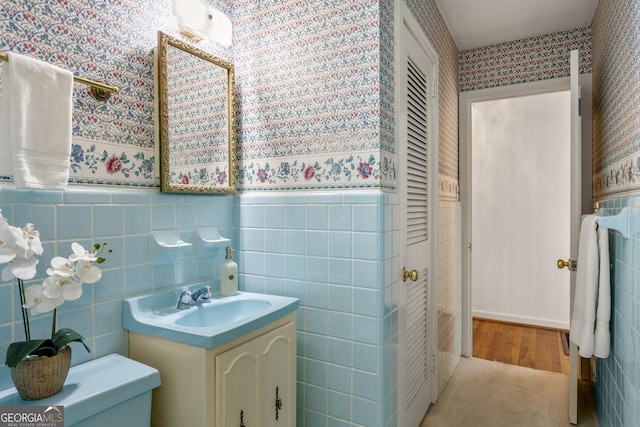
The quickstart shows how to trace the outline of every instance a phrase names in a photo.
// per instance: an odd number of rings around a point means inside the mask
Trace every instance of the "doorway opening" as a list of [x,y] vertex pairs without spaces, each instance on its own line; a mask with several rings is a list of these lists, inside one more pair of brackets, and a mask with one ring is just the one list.
[[[472,258],[476,256],[478,249],[474,244],[472,249],[472,214],[473,210],[472,199],[475,190],[472,178],[472,105],[486,101],[500,100],[539,94],[562,92],[569,89],[569,78],[559,78],[521,84],[469,91],[460,93],[460,181],[461,185],[460,190],[462,205],[462,241],[467,250],[462,250],[462,294],[461,298],[462,326],[462,334],[461,351],[463,356],[472,357],[473,345],[473,310],[472,306],[473,294],[471,283]],[[590,102],[583,102],[582,109],[581,134],[582,134],[581,161],[583,170],[590,170],[591,156],[591,107]],[[582,212],[588,212],[591,199],[591,174],[583,174],[581,186],[582,190]],[[580,75],[580,84],[583,99],[591,100],[591,75]],[[500,319],[507,322],[528,323],[517,319],[507,317]],[[507,212],[508,206],[502,203],[503,211],[501,215]],[[546,326],[559,328],[558,325],[551,324]],[[505,177],[504,181],[510,181],[511,177]],[[523,175],[519,170],[518,174]]]
[[568,373],[568,356],[563,354],[562,333],[569,329],[570,284],[568,275],[556,268],[556,260],[569,253],[570,105],[570,91],[564,90],[480,101],[471,103],[471,179],[473,190],[471,197],[471,240],[473,244],[473,257],[471,262],[474,357],[554,371]]

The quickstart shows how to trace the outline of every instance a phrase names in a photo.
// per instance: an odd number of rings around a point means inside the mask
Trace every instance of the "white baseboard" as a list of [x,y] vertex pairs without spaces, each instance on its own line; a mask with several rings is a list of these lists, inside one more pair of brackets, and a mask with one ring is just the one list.
[[538,318],[500,313],[489,312],[477,310],[473,310],[472,313],[473,317],[506,322],[537,326],[555,329],[568,330],[570,329],[569,322],[565,322],[547,319]]

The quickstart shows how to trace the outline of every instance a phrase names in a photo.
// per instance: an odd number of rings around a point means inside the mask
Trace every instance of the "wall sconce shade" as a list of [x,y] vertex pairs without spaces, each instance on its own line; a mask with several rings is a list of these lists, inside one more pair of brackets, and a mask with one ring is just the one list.
[[228,48],[232,45],[232,24],[230,18],[223,12],[207,4],[200,0],[173,0],[173,13],[176,17],[178,21],[180,33],[197,41],[208,39],[216,42]]

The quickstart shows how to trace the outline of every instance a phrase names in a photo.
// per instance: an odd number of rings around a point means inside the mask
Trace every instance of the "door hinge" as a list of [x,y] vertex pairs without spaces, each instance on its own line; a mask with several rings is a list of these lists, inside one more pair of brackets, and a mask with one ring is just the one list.
[[433,80],[435,81],[432,81],[432,92],[431,96],[434,97],[436,97],[437,93],[437,81]]
[[581,117],[582,117],[582,98],[578,98],[578,116]]
[[435,372],[436,358],[435,354],[432,354],[431,357],[431,372],[433,373]]

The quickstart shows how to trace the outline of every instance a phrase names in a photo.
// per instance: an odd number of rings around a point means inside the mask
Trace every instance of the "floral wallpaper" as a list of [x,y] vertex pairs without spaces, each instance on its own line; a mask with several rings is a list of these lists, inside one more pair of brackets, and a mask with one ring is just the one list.
[[549,79],[568,76],[570,71],[569,60],[569,51],[576,49],[580,50],[580,74],[591,73],[592,52],[591,41],[591,27],[576,29],[511,41],[483,47],[461,51],[459,55],[460,70],[459,77],[460,92]]
[[439,199],[457,199],[459,178],[458,165],[459,161],[458,154],[458,50],[436,5],[434,0],[419,1],[415,0],[406,0],[407,5],[423,28],[425,33],[439,57],[439,145]]
[[592,25],[593,29],[593,54],[594,58],[593,81],[593,164],[594,171],[593,190],[595,199],[618,193],[640,190],[640,69],[637,64],[640,53],[640,28],[637,23],[640,12],[640,1],[622,2],[600,0]]
[[302,2],[295,0],[234,1],[234,27],[238,105],[237,135],[239,172],[238,183],[242,189],[265,189],[369,187],[380,187],[381,175],[388,172],[380,161],[380,55],[379,8],[377,2]]
[[[156,32],[161,30],[177,37],[177,29],[171,11],[171,1],[112,0],[5,0],[0,3],[0,52],[12,51],[33,57],[70,70],[76,75],[92,80],[103,81],[120,89],[107,102],[100,102],[90,96],[88,86],[80,83],[74,84],[72,127],[73,134],[70,177],[71,183],[155,187],[159,186],[159,180],[154,177],[156,168],[154,152],[155,136],[154,117],[155,113],[153,51],[156,44]],[[231,59],[229,53],[221,47],[206,41],[200,47],[225,59]],[[0,177],[5,182],[12,177]]]
[[[393,77],[391,73],[393,53],[393,2],[302,2],[295,0],[207,1],[230,15],[234,24],[234,45],[228,50],[212,42],[201,42],[197,46],[236,65],[237,165],[236,175],[239,189],[247,190],[262,189],[395,187],[395,151],[393,133]],[[155,116],[153,53],[158,29],[178,38],[170,0],[143,1],[139,0],[7,0],[0,3],[0,52],[12,50],[58,65],[86,78],[104,81],[120,90],[104,104],[88,96],[88,86],[74,85],[73,129],[74,151],[71,181],[80,183],[147,186],[158,186],[154,152]]]

